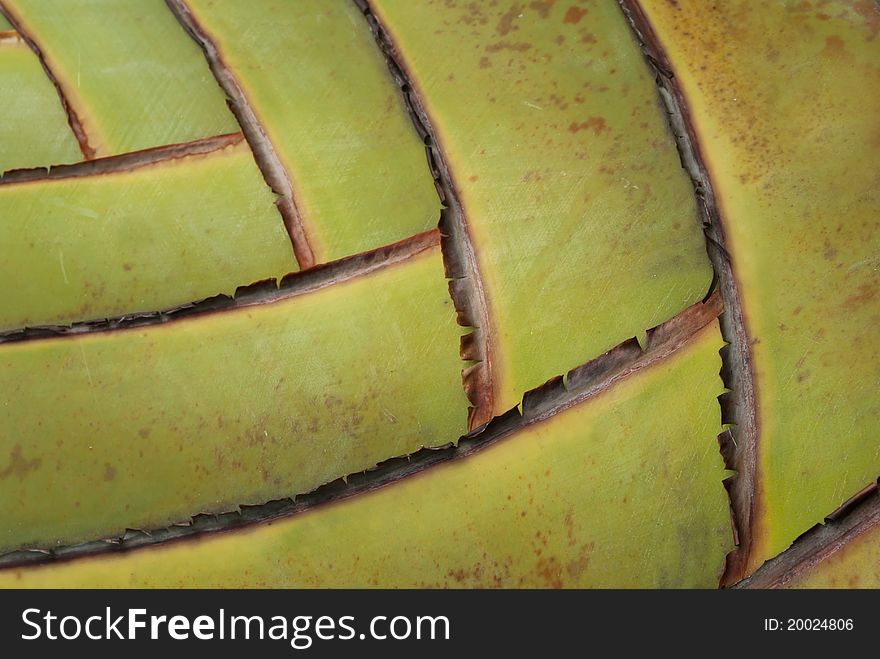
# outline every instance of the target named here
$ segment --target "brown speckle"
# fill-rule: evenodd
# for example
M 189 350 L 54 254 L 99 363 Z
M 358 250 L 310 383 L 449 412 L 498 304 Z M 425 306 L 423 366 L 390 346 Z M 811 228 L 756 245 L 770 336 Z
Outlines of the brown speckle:
M 837 251 L 830 242 L 826 238 L 824 245 L 823 257 L 827 260 L 831 261 L 834 260 L 837 255 Z
M 532 9 L 539 13 L 542 18 L 547 18 L 556 0 L 540 0 L 531 3 L 530 6 Z
M 575 24 L 579 22 L 588 12 L 588 10 L 579 8 L 575 6 L 571 6 L 566 12 L 563 21 L 566 24 Z
M 563 588 L 562 573 L 562 565 L 557 557 L 548 557 L 539 559 L 535 568 L 535 572 L 541 579 L 546 586 L 552 588 Z
M 854 310 L 874 300 L 877 296 L 877 289 L 869 284 L 862 284 L 857 290 L 859 291 L 847 297 L 844 302 L 844 307 L 850 310 Z
M 22 453 L 21 444 L 15 445 L 10 453 L 8 466 L 0 471 L 0 481 L 12 476 L 16 476 L 22 481 L 28 472 L 36 470 L 41 466 L 42 460 L 38 458 L 30 460 L 25 460 Z
M 503 50 L 510 50 L 520 52 L 524 52 L 528 50 L 532 47 L 532 43 L 520 42 L 499 41 L 492 44 L 488 44 L 485 48 L 485 51 L 491 53 Z
M 572 122 L 569 127 L 569 132 L 576 133 L 583 130 L 592 128 L 596 136 L 608 128 L 603 117 L 590 117 L 587 121 L 579 123 L 575 122 Z
M 870 32 L 868 39 L 869 41 L 874 39 L 880 31 L 880 8 L 876 3 L 869 0 L 859 0 L 853 4 L 853 8 L 864 20 Z
M 826 38 L 825 48 L 828 53 L 835 55 L 843 55 L 846 53 L 844 41 L 837 35 L 833 35 Z
M 583 43 L 593 44 L 597 43 L 596 37 L 591 33 L 584 29 L 579 32 L 580 36 L 579 41 Z
M 512 31 L 518 30 L 518 26 L 513 23 L 515 19 L 522 14 L 522 5 L 515 4 L 501 17 L 496 29 L 499 35 L 505 36 Z

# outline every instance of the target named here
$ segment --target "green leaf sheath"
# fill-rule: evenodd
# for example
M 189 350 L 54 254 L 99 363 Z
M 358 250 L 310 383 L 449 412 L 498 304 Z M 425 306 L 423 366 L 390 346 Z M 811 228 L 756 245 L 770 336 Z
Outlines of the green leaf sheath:
M 185 587 L 434 586 L 469 587 L 714 587 L 731 541 L 727 496 L 721 483 L 724 470 L 715 439 L 721 423 L 718 403 L 721 336 L 714 321 L 671 356 L 623 379 L 596 396 L 507 437 L 471 456 L 437 466 L 396 483 L 274 522 L 191 541 L 37 567 L 0 570 L 0 586 Z M 249 381 L 236 389 L 247 392 Z
M 68 544 L 121 534 L 125 528 L 160 528 L 202 512 L 220 512 L 306 492 L 328 481 L 372 467 L 381 460 L 453 441 L 465 430 L 466 402 L 461 386 L 457 351 L 459 333 L 437 246 L 366 275 L 275 302 L 198 316 L 146 327 L 0 345 L 0 388 L 4 393 L 4 419 L 0 433 L 0 550 Z
M 281 0 L 186 0 L 191 14 L 237 81 L 280 160 L 293 187 L 295 203 L 317 263 L 321 263 L 388 244 L 438 226 L 440 203 L 421 141 L 408 114 L 400 90 L 392 78 L 363 16 L 351 1 L 301 0 L 292 3 Z
M 179 25 L 163 0 L 142 0 L 122 2 L 114 0 L 65 0 L 62 8 L 56 0 L 4 0 L 4 4 L 29 36 L 36 42 L 74 112 L 79 118 L 95 156 L 106 156 L 238 131 L 238 125 L 225 103 L 224 95 L 210 71 L 198 47 Z
M 873 2 L 765 2 L 757 13 L 752 2 L 706 3 L 694 0 L 671 3 L 651 0 L 642 3 L 667 53 L 686 98 L 717 197 L 750 340 L 758 410 L 757 487 L 751 568 L 777 553 L 880 474 L 880 346 L 877 329 L 880 319 L 880 172 L 880 10 Z
M 24 41 L 10 37 L 0 40 L 0 153 L 0 173 L 11 169 L 44 166 L 50 163 L 68 163 L 80 160 L 82 156 L 55 88 L 44 72 L 37 57 Z M 0 25 L 0 31 L 7 29 Z
M 274 203 L 275 197 L 267 187 L 246 144 L 242 142 L 208 153 L 173 159 L 125 171 L 59 179 L 0 184 L 0 285 L 4 299 L 0 309 L 0 329 L 74 322 L 163 309 L 222 293 L 232 294 L 238 286 L 269 278 L 277 278 L 297 269 L 290 243 Z
M 712 278 L 697 215 L 692 185 L 682 168 L 651 76 L 617 4 L 610 0 L 581 3 L 552 3 L 377 0 L 370 5 L 387 33 L 431 122 L 463 209 L 488 306 L 490 355 L 494 379 L 495 414 L 517 405 L 524 392 L 673 316 L 705 295 Z

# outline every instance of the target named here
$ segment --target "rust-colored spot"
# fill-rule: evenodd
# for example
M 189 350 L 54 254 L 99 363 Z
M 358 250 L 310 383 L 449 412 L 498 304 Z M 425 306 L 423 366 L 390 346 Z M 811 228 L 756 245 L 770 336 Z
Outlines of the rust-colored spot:
M 501 18 L 496 28 L 499 35 L 505 36 L 512 31 L 518 30 L 518 26 L 514 25 L 514 20 L 522 14 L 523 5 L 516 4 L 511 7 Z
M 588 13 L 588 9 L 582 9 L 575 6 L 571 6 L 567 10 L 563 20 L 563 24 L 576 24 Z
M 846 51 L 844 42 L 838 35 L 833 35 L 826 38 L 826 42 L 825 50 L 832 55 L 843 55 Z
M 469 181 L 472 182 L 476 182 L 479 178 L 479 176 L 477 175 L 472 175 L 469 177 Z
M 103 477 L 104 481 L 108 482 L 114 480 L 116 473 L 116 469 L 109 463 L 105 463 L 105 468 Z
M 535 573 L 539 576 L 546 586 L 559 589 L 563 587 L 562 573 L 563 568 L 558 558 L 554 557 L 546 557 L 538 560 L 535 569 Z
M 492 65 L 489 58 L 484 56 L 480 59 L 479 63 L 479 67 L 482 68 L 488 68 Z
M 572 579 L 577 579 L 585 571 L 589 564 L 590 559 L 588 546 L 584 544 L 578 557 L 569 562 L 566 569 L 569 575 Z
M 492 44 L 488 44 L 485 48 L 485 51 L 490 53 L 497 52 L 504 50 L 510 50 L 518 52 L 524 52 L 528 50 L 532 47 L 532 43 L 522 42 L 518 42 L 500 41 Z
M 459 569 L 450 570 L 447 574 L 447 576 L 453 578 L 456 582 L 460 583 L 464 581 L 465 577 L 467 576 L 467 572 L 463 569 L 459 568 Z
M 597 136 L 602 132 L 608 128 L 603 117 L 590 117 L 587 121 L 578 123 L 576 122 L 572 122 L 569 127 L 569 132 L 576 133 L 581 130 L 592 129 Z
M 10 460 L 9 465 L 0 471 L 0 481 L 12 476 L 16 476 L 22 481 L 28 472 L 36 470 L 41 466 L 42 460 L 38 458 L 30 460 L 25 460 L 22 453 L 21 444 L 15 445 L 10 453 Z
M 877 295 L 877 289 L 869 284 L 863 284 L 858 287 L 858 292 L 846 298 L 843 304 L 846 309 L 850 310 L 854 310 L 876 299 Z
M 596 37 L 591 33 L 585 29 L 581 29 L 579 33 L 579 41 L 582 43 L 594 44 L 597 43 Z
M 557 0 L 541 0 L 530 3 L 530 7 L 538 13 L 543 18 L 548 18 L 549 13 L 556 1 Z
M 125 262 L 127 263 L 123 263 L 123 269 L 127 272 L 131 271 L 133 266 L 131 265 L 133 264 L 129 263 Z
M 871 0 L 859 0 L 853 4 L 853 8 L 865 21 L 870 33 L 868 40 L 873 40 L 880 31 L 880 6 L 875 2 Z
M 837 255 L 837 251 L 830 242 L 826 238 L 824 245 L 823 257 L 827 260 L 831 261 L 834 260 Z
M 575 546 L 576 542 L 576 537 L 574 529 L 573 510 L 569 509 L 566 513 L 563 520 L 569 547 Z

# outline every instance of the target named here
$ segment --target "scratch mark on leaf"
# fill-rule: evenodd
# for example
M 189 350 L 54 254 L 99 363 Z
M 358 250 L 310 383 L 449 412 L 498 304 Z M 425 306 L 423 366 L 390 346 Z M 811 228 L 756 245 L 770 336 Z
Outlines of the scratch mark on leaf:
M 59 249 L 60 268 L 64 279 L 65 284 L 69 284 L 69 279 L 67 275 L 65 265 L 64 263 L 63 250 Z

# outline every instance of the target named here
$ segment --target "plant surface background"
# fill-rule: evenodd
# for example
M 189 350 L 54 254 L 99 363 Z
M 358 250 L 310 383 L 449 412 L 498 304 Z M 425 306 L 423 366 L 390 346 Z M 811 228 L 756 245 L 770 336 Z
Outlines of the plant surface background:
M 0 392 L 0 587 L 297 587 L 303 586 L 554 587 L 880 586 L 880 395 L 880 5 L 872 1 L 512 0 L 250 0 L 0 0 Z

